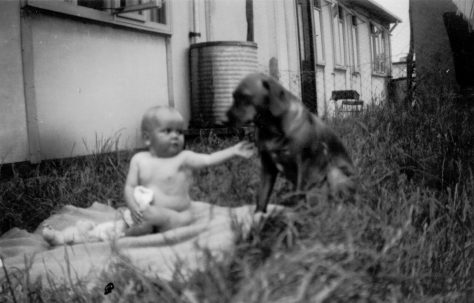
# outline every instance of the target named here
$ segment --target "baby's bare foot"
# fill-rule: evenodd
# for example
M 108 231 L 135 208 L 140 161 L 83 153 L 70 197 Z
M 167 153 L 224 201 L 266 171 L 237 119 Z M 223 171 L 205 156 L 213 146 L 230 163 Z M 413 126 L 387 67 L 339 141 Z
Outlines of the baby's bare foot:
M 52 245 L 56 245 L 58 241 L 56 233 L 56 230 L 51 227 L 50 225 L 46 224 L 43 227 L 42 233 L 43 237 L 46 241 Z

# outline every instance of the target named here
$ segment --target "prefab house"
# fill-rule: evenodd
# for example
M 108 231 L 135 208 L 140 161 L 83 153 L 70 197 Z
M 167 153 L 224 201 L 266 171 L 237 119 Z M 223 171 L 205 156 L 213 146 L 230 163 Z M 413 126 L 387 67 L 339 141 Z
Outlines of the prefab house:
M 309 75 L 315 79 L 307 80 L 302 76 L 302 94 L 306 104 L 319 114 L 333 113 L 338 105 L 334 97 L 333 91 L 353 91 L 367 104 L 381 101 L 387 97 L 387 84 L 391 74 L 391 58 L 390 33 L 401 20 L 389 12 L 372 0 L 346 0 L 334 1 L 314 0 L 308 1 L 296 0 L 299 26 L 301 69 L 301 75 Z
M 0 163 L 29 162 L 91 154 L 112 142 L 117 149 L 133 149 L 142 145 L 139 126 L 142 113 L 152 105 L 170 105 L 176 107 L 191 125 L 194 118 L 218 105 L 221 112 L 228 105 L 233 84 L 240 77 L 239 73 L 220 76 L 218 71 L 229 72 L 243 62 L 253 62 L 249 69 L 271 74 L 302 99 L 309 108 L 320 115 L 334 112 L 337 103 L 331 100 L 333 91 L 346 90 L 356 91 L 365 104 L 381 99 L 386 93 L 390 70 L 390 31 L 400 20 L 371 0 L 146 0 L 10 0 L 0 2 Z M 205 98 L 216 98 L 217 83 L 228 79 L 217 103 Z M 241 45 L 250 47 L 249 60 L 239 58 Z M 209 90 L 209 94 L 192 94 L 193 87 Z M 205 78 L 205 70 L 213 77 L 208 84 L 199 82 Z M 206 49 L 217 46 L 225 49 L 212 52 Z M 198 54 L 195 59 L 189 54 L 196 49 Z

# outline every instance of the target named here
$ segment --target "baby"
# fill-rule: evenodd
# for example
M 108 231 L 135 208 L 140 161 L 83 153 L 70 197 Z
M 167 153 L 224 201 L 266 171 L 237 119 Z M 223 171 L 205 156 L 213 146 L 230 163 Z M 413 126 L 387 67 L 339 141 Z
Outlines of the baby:
M 190 209 L 191 201 L 189 194 L 190 187 L 192 183 L 192 171 L 222 163 L 236 156 L 249 159 L 254 153 L 254 145 L 247 142 L 241 142 L 229 148 L 209 154 L 198 153 L 183 149 L 184 145 L 184 120 L 176 109 L 162 106 L 156 106 L 147 110 L 142 119 L 141 128 L 142 134 L 147 150 L 139 152 L 132 157 L 124 189 L 124 194 L 129 212 L 125 211 L 122 220 L 98 224 L 79 222 L 80 226 L 71 227 L 73 232 L 65 230 L 61 231 L 56 231 L 50 228 L 42 230 L 46 240 L 56 244 L 84 242 L 86 240 L 99 239 L 103 240 L 108 238 L 112 235 L 138 236 L 158 231 L 163 232 L 171 229 L 190 224 L 193 219 Z M 75 236 L 72 242 L 66 231 Z
M 143 139 L 148 150 L 134 155 L 131 160 L 124 191 L 126 202 L 130 210 L 135 224 L 125 231 L 125 235 L 132 236 L 146 234 L 156 230 L 162 232 L 170 229 L 189 224 L 193 220 L 190 209 L 191 201 L 189 192 L 192 181 L 192 171 L 222 163 L 236 156 L 249 159 L 254 152 L 253 144 L 242 142 L 223 150 L 210 154 L 197 153 L 187 150 L 183 150 L 184 144 L 184 137 L 183 132 L 185 124 L 183 118 L 177 110 L 169 107 L 157 106 L 149 109 L 143 116 L 141 127 Z M 149 208 L 143 211 L 138 208 L 133 192 L 136 186 L 143 186 L 153 191 L 153 199 Z

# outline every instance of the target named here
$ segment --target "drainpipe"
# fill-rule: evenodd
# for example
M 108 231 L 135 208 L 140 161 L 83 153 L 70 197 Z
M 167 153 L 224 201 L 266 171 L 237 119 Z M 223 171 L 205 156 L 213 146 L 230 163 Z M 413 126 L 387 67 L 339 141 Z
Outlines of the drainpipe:
M 197 43 L 199 38 L 201 37 L 200 29 L 199 14 L 199 1 L 201 0 L 193 0 L 192 2 L 193 16 L 193 20 L 192 31 L 189 32 L 189 36 L 191 44 Z
M 247 31 L 247 41 L 252 42 L 254 42 L 254 19 L 253 4 L 253 0 L 246 0 L 246 11 Z

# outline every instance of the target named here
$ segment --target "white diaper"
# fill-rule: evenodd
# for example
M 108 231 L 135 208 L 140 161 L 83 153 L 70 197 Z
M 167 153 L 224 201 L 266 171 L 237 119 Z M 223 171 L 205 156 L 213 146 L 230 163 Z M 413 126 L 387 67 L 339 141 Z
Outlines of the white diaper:
M 141 186 L 136 186 L 138 187 L 135 187 L 133 192 L 133 196 L 135 200 L 138 205 L 138 210 L 143 211 L 150 206 L 150 205 L 153 200 L 153 191 L 145 187 Z M 131 212 L 130 209 L 126 209 L 123 213 L 123 218 L 125 222 L 126 222 L 128 226 L 133 226 L 134 222 L 131 216 Z

